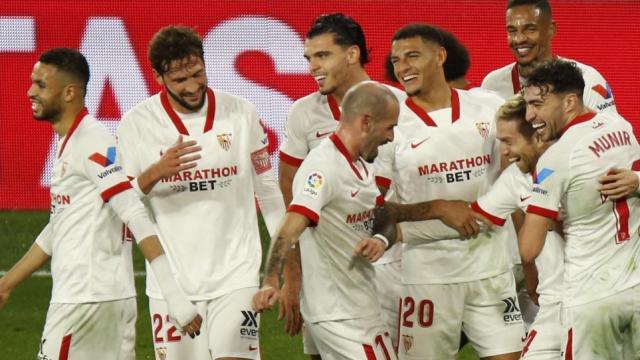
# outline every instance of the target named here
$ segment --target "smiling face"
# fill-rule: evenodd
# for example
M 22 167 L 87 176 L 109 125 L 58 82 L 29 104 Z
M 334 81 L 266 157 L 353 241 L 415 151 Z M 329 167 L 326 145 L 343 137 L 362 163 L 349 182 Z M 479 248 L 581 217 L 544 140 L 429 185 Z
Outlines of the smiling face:
M 173 107 L 178 111 L 184 113 L 189 113 L 197 111 L 202 108 L 206 97 L 207 79 L 203 59 L 197 56 L 191 56 L 191 57 L 179 60 L 172 61 L 167 72 L 161 75 L 156 74 L 156 78 L 160 84 L 165 86 L 170 96 L 170 101 Z
M 28 90 L 27 94 L 31 103 L 31 110 L 35 119 L 40 120 L 49 121 L 53 123 L 57 122 L 62 112 L 63 102 L 63 91 L 67 84 L 65 76 L 56 67 L 52 65 L 37 62 L 34 66 L 31 76 L 31 85 Z
M 359 65 L 357 46 L 344 46 L 335 43 L 335 35 L 331 33 L 324 33 L 305 40 L 304 49 L 304 57 L 308 60 L 309 71 L 318 84 L 319 92 L 324 95 L 330 95 L 337 91 L 346 92 L 348 86 L 349 72 L 350 66 Z
M 539 144 L 541 143 L 536 135 L 528 138 L 519 131 L 519 122 L 524 120 L 510 119 L 506 120 L 500 119 L 497 122 L 497 137 L 500 141 L 500 145 L 501 153 L 508 159 L 509 163 L 515 163 L 523 173 L 528 173 L 533 169 L 538 158 L 541 153 Z
M 442 66 L 446 58 L 446 51 L 439 45 L 430 41 L 425 41 L 419 36 L 410 38 L 397 40 L 393 41 L 390 59 L 394 69 L 395 76 L 403 86 L 407 95 L 412 96 L 418 95 L 435 82 L 438 76 L 442 76 L 444 78 Z
M 557 138 L 560 134 L 567 122 L 567 115 L 565 107 L 565 96 L 551 92 L 552 88 L 546 89 L 536 86 L 529 86 L 524 89 L 524 98 L 526 105 L 526 121 L 532 124 L 538 135 L 544 142 L 549 141 Z
M 548 15 L 542 12 L 533 5 L 522 5 L 508 9 L 506 13 L 506 26 L 508 38 L 508 44 L 518 64 L 522 67 L 533 67 L 538 63 L 543 61 L 550 60 L 552 56 L 551 47 L 551 41 L 555 34 L 555 25 Z

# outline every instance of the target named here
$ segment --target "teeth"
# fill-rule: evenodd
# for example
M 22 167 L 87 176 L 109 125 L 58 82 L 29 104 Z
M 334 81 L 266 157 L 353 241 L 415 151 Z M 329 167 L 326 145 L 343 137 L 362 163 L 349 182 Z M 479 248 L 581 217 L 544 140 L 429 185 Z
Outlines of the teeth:
M 413 79 L 417 77 L 417 75 L 409 75 L 404 77 L 403 76 L 403 81 L 408 81 Z
M 535 129 L 539 129 L 545 126 L 546 124 L 543 122 L 539 123 L 532 124 L 532 127 Z
M 31 107 L 33 111 L 37 111 L 39 109 L 40 105 L 37 103 L 33 102 L 31 105 Z
M 532 48 L 529 47 L 525 48 L 517 48 L 516 50 L 520 55 L 524 55 L 528 54 L 531 49 Z
M 517 157 L 511 157 L 513 158 L 508 158 L 508 161 L 512 163 L 517 161 L 520 159 Z
M 326 77 L 326 75 L 317 75 L 319 76 L 315 76 L 315 80 L 317 81 L 324 80 Z

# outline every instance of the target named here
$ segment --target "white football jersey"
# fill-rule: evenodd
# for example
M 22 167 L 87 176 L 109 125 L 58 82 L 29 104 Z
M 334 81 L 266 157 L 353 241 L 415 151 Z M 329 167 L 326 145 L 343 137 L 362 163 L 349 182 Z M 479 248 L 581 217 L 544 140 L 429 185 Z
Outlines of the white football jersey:
M 374 270 L 372 264 L 360 257 L 353 257 L 354 248 L 359 241 L 372 236 L 373 211 L 377 203 L 383 201 L 370 170 L 362 159 L 352 160 L 344 145 L 336 135 L 332 134 L 308 155 L 297 172 L 293 184 L 293 200 L 288 210 L 304 215 L 311 220 L 311 234 L 315 245 L 314 250 L 318 252 L 317 261 L 311 262 L 302 262 L 302 274 L 311 274 L 302 281 L 301 311 L 305 320 L 312 323 L 331 320 L 350 319 L 380 315 L 380 308 L 374 283 Z
M 46 236 L 41 236 L 35 241 L 51 258 L 51 269 L 53 284 L 51 303 L 85 303 L 117 300 L 136 296 L 133 279 L 132 258 L 132 239 L 127 233 L 126 228 L 116 213 L 107 203 L 111 197 L 131 187 L 120 164 L 120 157 L 116 150 L 115 140 L 102 125 L 83 109 L 77 116 L 68 133 L 58 141 L 50 190 L 51 200 L 51 213 Z
M 402 104 L 393 146 L 383 149 L 378 156 L 379 169 L 387 169 L 386 173 L 380 170 L 379 176 L 386 177 L 388 182 L 395 183 L 399 203 L 413 203 L 438 199 L 474 201 L 487 191 L 498 175 L 500 164 L 494 117 L 497 109 L 503 101 L 499 96 L 482 92 L 472 92 L 451 89 L 452 107 L 426 113 L 409 98 Z M 507 247 L 506 231 L 500 230 L 490 235 L 482 234 L 475 239 L 465 240 L 427 241 L 423 239 L 404 239 L 403 256 L 403 283 L 408 284 L 429 284 L 466 282 L 494 276 L 509 270 L 512 263 Z
M 614 201 L 602 196 L 598 190 L 598 178 L 614 167 L 629 169 L 640 157 L 640 148 L 629 123 L 615 113 L 588 113 L 572 120 L 564 129 L 561 138 L 543 154 L 537 164 L 528 212 L 555 219 L 561 205 L 566 214 L 563 226 L 565 241 L 565 291 L 563 295 L 564 304 L 569 306 L 582 304 L 611 295 L 640 283 L 640 268 L 637 264 L 640 258 L 640 240 L 637 235 L 640 224 L 640 199 L 636 197 Z
M 582 72 L 585 83 L 583 95 L 583 103 L 588 107 L 599 112 L 608 111 L 617 112 L 612 92 L 608 84 L 602 75 L 594 68 L 588 65 L 578 62 L 574 60 L 560 57 L 562 60 L 574 62 Z M 506 99 L 510 98 L 520 91 L 522 85 L 526 80 L 520 75 L 515 62 L 495 70 L 489 73 L 483 80 L 481 87 L 485 89 L 494 91 Z
M 155 221 L 162 243 L 179 282 L 190 300 L 194 301 L 211 299 L 241 288 L 258 286 L 258 275 L 261 259 L 261 246 L 258 228 L 254 194 L 254 175 L 270 169 L 267 134 L 261 125 L 254 106 L 245 100 L 221 91 L 207 89 L 207 101 L 198 113 L 178 115 L 170 106 L 166 92 L 159 93 L 137 105 L 123 117 L 118 130 L 118 142 L 127 176 L 135 177 L 160 159 L 161 155 L 175 143 L 181 133 L 184 141 L 195 140 L 202 150 L 196 167 L 159 181 L 145 199 Z M 156 298 L 163 298 L 151 271 L 147 271 L 147 295 Z
M 280 149 L 280 161 L 299 168 L 306 155 L 336 129 L 341 116 L 341 110 L 334 97 L 330 95 L 322 95 L 317 91 L 298 100 L 293 104 L 288 116 L 283 139 Z M 382 264 L 399 260 L 401 255 L 400 245 L 397 244 L 387 251 L 375 264 Z M 406 99 L 406 94 L 397 88 L 387 85 L 387 88 L 393 92 L 400 103 Z M 306 232 L 301 236 L 300 243 L 301 248 L 313 246 L 308 244 L 306 240 L 307 236 Z M 313 261 L 313 259 L 302 259 L 302 261 Z
M 516 164 L 510 164 L 501 174 L 489 191 L 472 204 L 472 209 L 482 214 L 498 226 L 503 226 L 512 213 L 518 209 L 526 211 L 531 195 L 531 189 L 534 184 L 530 173 L 525 174 L 520 171 Z M 535 261 L 538 272 L 539 283 L 537 289 L 539 295 L 539 301 L 541 305 L 557 303 L 561 300 L 561 294 L 563 290 L 564 242 L 558 233 L 554 231 L 548 231 L 543 249 Z

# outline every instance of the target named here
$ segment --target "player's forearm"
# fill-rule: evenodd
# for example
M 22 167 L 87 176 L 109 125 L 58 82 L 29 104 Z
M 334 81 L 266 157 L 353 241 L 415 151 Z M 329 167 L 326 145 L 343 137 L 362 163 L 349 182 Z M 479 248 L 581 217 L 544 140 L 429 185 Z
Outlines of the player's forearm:
M 391 247 L 396 242 L 398 237 L 396 223 L 397 225 L 397 217 L 391 209 L 393 206 L 386 203 L 382 206 L 378 207 L 374 210 L 375 218 L 373 229 L 373 234 L 379 234 L 386 238 L 389 243 L 388 247 Z
M 295 174 L 298 168 L 288 164 L 280 161 L 279 184 L 280 189 L 284 200 L 285 207 L 288 207 L 291 202 L 293 197 L 292 192 L 292 185 Z
M 154 236 L 149 236 L 142 240 L 138 242 L 138 246 L 141 252 L 147 261 L 151 262 L 159 256 L 164 255 L 164 250 L 157 236 L 153 235 Z
M 24 256 L 10 269 L 2 279 L 2 286 L 8 289 L 12 290 L 30 276 L 50 259 L 50 256 L 43 251 L 38 245 L 34 243 Z
M 269 254 L 265 268 L 265 276 L 263 281 L 263 285 L 279 288 L 280 282 L 280 276 L 282 272 L 282 268 L 288 251 L 294 243 L 294 239 L 278 234 Z
M 521 257 L 523 264 L 533 263 L 542 250 L 548 229 L 551 224 L 551 220 L 539 215 L 529 213 L 525 217 L 524 223 L 518 234 L 518 244 Z
M 440 200 L 433 200 L 411 204 L 392 204 L 395 208 L 397 222 L 420 221 L 426 220 L 439 219 L 441 215 L 438 208 L 442 201 Z
M 148 194 L 153 188 L 162 178 L 160 172 L 155 169 L 155 164 L 150 166 L 137 177 L 132 181 L 137 181 L 138 187 L 144 194 Z
M 302 273 L 301 264 L 301 256 L 299 244 L 294 244 L 286 254 L 283 271 L 284 278 L 284 282 L 290 285 L 295 284 L 300 284 L 301 280 Z

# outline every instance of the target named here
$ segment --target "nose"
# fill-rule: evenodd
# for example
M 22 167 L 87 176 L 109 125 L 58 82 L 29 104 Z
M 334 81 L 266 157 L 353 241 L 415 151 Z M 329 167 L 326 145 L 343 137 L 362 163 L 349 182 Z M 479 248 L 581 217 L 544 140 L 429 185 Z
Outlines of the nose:
M 517 43 L 522 43 L 526 41 L 527 39 L 523 32 L 519 31 L 517 31 L 514 36 L 514 41 Z
M 27 96 L 30 98 L 34 96 L 35 96 L 35 84 L 33 84 L 28 88 L 27 92 Z
M 509 149 L 507 145 L 503 142 L 500 142 L 500 148 L 503 155 L 506 156 L 509 154 Z
M 530 123 L 536 118 L 536 115 L 534 107 L 528 106 L 526 108 L 525 120 Z
M 316 61 L 313 58 L 309 60 L 308 65 L 308 69 L 311 74 L 314 74 L 319 68 L 319 66 Z
M 403 75 L 405 74 L 408 68 L 409 68 L 407 63 L 401 60 L 397 60 L 394 64 L 393 62 L 393 67 L 395 75 L 398 80 L 401 80 Z

